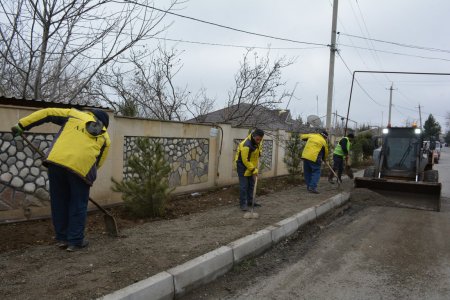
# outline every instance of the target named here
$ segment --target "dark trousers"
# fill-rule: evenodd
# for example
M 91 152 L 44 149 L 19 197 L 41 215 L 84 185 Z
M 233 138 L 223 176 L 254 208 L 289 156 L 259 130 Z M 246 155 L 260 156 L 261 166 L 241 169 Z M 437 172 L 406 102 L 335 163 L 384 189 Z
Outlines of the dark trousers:
M 344 159 L 342 156 L 334 154 L 333 157 L 333 169 L 337 174 L 340 181 L 343 173 L 344 165 Z M 333 179 L 334 175 L 332 172 L 330 172 L 329 177 L 329 179 Z
M 56 236 L 56 240 L 66 242 L 70 245 L 78 246 L 82 244 L 84 237 L 84 233 L 87 214 L 87 208 L 90 186 L 78 176 L 62 167 L 50 164 L 48 170 L 50 189 L 52 216 L 53 224 Z
M 304 170 L 304 175 L 305 183 L 308 189 L 311 190 L 315 190 L 317 189 L 317 185 L 320 179 L 321 171 L 321 161 L 317 162 L 313 162 L 308 160 L 304 160 L 303 162 Z
M 243 207 L 247 206 L 251 206 L 253 201 L 253 194 L 255 181 L 253 177 L 254 176 L 247 176 L 239 175 L 240 195 L 239 200 L 240 198 L 240 206 Z

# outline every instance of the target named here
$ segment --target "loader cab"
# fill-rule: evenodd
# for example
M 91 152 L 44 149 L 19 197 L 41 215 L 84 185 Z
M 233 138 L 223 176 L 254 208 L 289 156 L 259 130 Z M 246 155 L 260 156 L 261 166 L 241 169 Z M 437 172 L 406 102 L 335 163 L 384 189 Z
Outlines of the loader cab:
M 383 177 L 400 178 L 407 178 L 414 179 L 417 173 L 416 170 L 423 168 L 422 155 L 422 146 L 421 129 L 412 127 L 392 127 L 383 129 L 383 143 L 380 156 L 382 154 L 381 165 L 381 172 Z

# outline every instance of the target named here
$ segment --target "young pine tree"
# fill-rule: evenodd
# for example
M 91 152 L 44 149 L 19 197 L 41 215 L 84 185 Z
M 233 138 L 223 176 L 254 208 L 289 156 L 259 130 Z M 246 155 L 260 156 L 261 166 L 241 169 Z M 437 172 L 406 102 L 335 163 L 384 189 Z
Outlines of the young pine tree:
M 300 138 L 299 133 L 292 133 L 288 141 L 286 141 L 286 146 L 285 150 L 286 152 L 285 156 L 284 161 L 287 165 L 291 180 L 295 180 L 297 176 L 301 175 L 302 167 L 301 154 L 304 146 L 304 142 Z
M 121 192 L 126 207 L 135 217 L 160 217 L 165 215 L 165 210 L 169 195 L 172 190 L 169 186 L 168 177 L 171 170 L 169 163 L 165 158 L 163 146 L 157 142 L 148 138 L 138 138 L 136 141 L 136 149 L 134 155 L 129 158 L 128 163 L 132 177 L 118 182 L 112 178 L 114 191 Z

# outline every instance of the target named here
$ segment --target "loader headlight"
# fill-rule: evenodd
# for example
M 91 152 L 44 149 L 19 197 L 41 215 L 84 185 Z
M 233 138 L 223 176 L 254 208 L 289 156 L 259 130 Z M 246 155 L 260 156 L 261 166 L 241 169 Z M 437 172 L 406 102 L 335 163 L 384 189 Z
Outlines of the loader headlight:
M 387 128 L 383 128 L 382 131 L 383 134 L 388 134 L 389 133 L 389 129 Z
M 421 134 L 421 129 L 420 128 L 416 128 L 415 130 L 414 128 L 414 133 L 417 134 Z

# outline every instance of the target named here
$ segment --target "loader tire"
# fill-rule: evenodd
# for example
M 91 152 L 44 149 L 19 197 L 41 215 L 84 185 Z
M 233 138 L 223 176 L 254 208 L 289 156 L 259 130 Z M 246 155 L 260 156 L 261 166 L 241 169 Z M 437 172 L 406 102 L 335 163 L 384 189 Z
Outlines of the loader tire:
M 424 172 L 424 181 L 427 182 L 432 182 L 437 183 L 439 180 L 439 174 L 437 170 L 428 170 Z
M 375 176 L 375 167 L 373 166 L 366 168 L 364 171 L 363 177 L 370 178 L 376 177 Z

